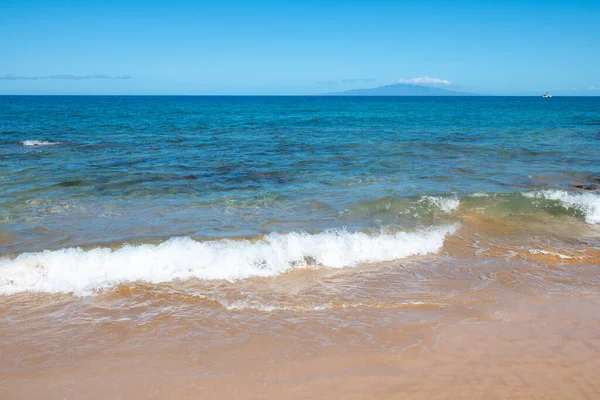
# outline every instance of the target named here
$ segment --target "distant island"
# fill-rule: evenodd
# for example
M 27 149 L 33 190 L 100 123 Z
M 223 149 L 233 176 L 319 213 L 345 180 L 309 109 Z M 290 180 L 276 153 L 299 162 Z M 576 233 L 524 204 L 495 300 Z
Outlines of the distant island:
M 393 84 L 374 88 L 360 89 L 356 89 L 339 92 L 328 93 L 325 95 L 338 96 L 478 96 L 478 94 L 463 92 L 420 85 L 408 84 Z

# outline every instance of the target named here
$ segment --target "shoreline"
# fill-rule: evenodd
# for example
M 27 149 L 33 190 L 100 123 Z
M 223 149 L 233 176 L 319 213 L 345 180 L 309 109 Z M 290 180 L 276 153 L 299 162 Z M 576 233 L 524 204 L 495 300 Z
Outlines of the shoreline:
M 389 322 L 383 326 L 374 326 L 366 336 L 349 327 L 331 330 L 318 322 L 326 312 L 313 313 L 313 322 L 294 323 L 289 312 L 277 312 L 258 318 L 252 330 L 222 325 L 223 311 L 213 310 L 213 334 L 218 336 L 206 342 L 201 337 L 212 329 L 198 327 L 199 320 L 166 315 L 133 328 L 123 321 L 101 323 L 92 330 L 76 328 L 88 332 L 61 339 L 51 358 L 41 357 L 27 339 L 31 333 L 26 323 L 19 329 L 21 340 L 8 335 L 12 346 L 3 351 L 4 364 L 0 386 L 7 399 L 47 398 L 148 398 L 181 399 L 200 395 L 214 398 L 269 399 L 331 398 L 341 396 L 351 399 L 448 399 L 460 397 L 467 393 L 474 399 L 511 398 L 593 398 L 600 393 L 600 386 L 595 373 L 600 367 L 600 321 L 596 311 L 600 303 L 600 296 L 541 299 L 520 295 L 512 298 L 497 298 L 466 307 L 457 306 L 441 320 L 431 319 L 415 323 Z M 326 317 L 365 323 L 384 318 L 389 320 L 395 314 L 378 310 L 357 309 L 336 312 Z M 28 353 L 28 366 L 10 367 L 11 355 Z M 502 301 L 502 307 L 493 306 L 494 300 Z M 46 334 L 52 335 L 55 328 L 51 326 Z M 237 312 L 237 320 L 246 314 Z
M 519 241 L 512 230 L 489 221 L 470 218 L 455 234 L 447 237 L 439 253 L 340 269 L 299 269 L 269 278 L 254 277 L 233 282 L 193 280 L 157 284 L 145 283 L 122 284 L 113 289 L 82 297 L 65 294 L 23 293 L 2 297 L 0 333 L 5 339 L 1 349 L 0 386 L 7 399 L 52 398 L 134 398 L 181 399 L 195 397 L 258 399 L 344 398 L 353 399 L 455 399 L 467 394 L 472 399 L 567 398 L 594 398 L 600 394 L 596 371 L 600 368 L 600 262 L 598 249 L 574 242 L 567 247 L 537 246 L 537 251 L 517 250 Z

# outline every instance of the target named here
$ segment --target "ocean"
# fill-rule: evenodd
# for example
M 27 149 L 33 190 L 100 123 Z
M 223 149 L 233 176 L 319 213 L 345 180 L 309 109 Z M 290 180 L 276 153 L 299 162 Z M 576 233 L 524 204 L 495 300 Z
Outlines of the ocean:
M 0 96 L 0 337 L 0 388 L 12 398 L 38 398 L 49 393 L 56 398 L 188 398 L 200 395 L 225 398 L 445 398 L 471 393 L 473 398 L 523 398 L 595 398 L 600 392 L 595 373 L 600 367 L 600 97 L 446 97 Z

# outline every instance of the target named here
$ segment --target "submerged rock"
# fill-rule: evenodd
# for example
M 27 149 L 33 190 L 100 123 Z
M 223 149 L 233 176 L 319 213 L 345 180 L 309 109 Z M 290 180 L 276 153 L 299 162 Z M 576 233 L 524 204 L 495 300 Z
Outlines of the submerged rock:
M 576 188 L 588 191 L 592 191 L 599 190 L 600 188 L 600 186 L 593 184 L 584 184 L 582 185 L 574 185 Z

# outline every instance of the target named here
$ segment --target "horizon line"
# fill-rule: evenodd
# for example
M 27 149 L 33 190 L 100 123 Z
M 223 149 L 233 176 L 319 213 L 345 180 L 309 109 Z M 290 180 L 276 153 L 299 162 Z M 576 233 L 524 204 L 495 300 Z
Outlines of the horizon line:
M 6 94 L 0 93 L 0 96 L 9 97 L 53 96 L 70 97 L 81 97 L 86 96 L 93 97 L 114 97 L 118 96 L 127 97 L 184 97 L 342 97 L 347 98 L 368 97 L 372 98 L 379 97 L 391 98 L 398 97 L 406 98 L 427 97 L 438 97 L 436 98 L 453 97 L 469 98 L 478 97 L 541 97 L 541 95 L 500 94 L 474 94 L 466 96 L 464 95 L 374 95 L 322 94 L 174 94 L 109 94 L 97 94 L 91 93 L 69 94 Z M 600 97 L 600 94 L 596 95 L 574 95 L 554 95 L 551 97 Z

